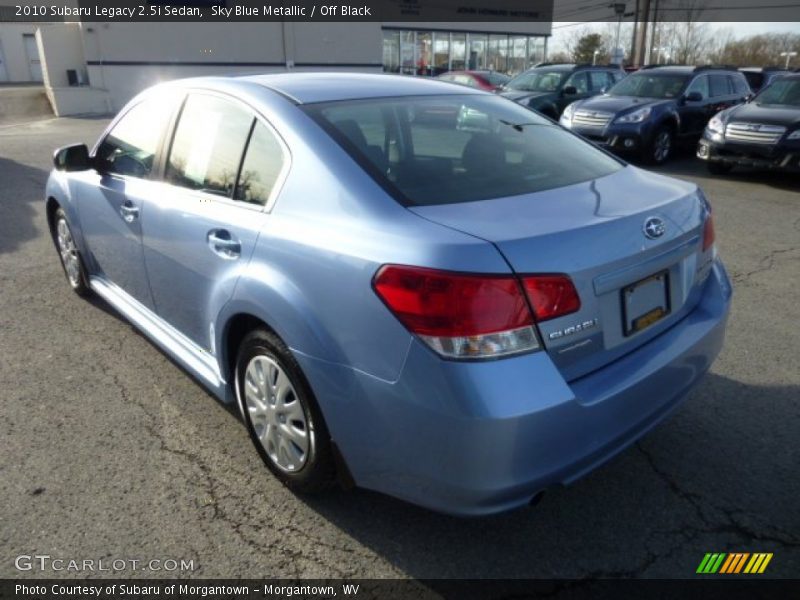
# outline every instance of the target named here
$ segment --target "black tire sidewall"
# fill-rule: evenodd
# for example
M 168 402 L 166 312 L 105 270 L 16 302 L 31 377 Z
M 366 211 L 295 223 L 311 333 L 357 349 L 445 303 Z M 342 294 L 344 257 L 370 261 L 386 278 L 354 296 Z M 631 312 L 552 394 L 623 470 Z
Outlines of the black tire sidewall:
M 649 146 L 646 159 L 648 163 L 654 165 L 663 165 L 672 157 L 674 150 L 674 144 L 675 142 L 673 133 L 670 127 L 661 125 L 663 126 L 658 127 L 653 135 L 652 140 Z M 666 157 L 661 160 L 659 160 L 655 157 L 656 145 L 657 140 L 663 133 L 667 133 L 670 138 L 670 146 Z
M 242 342 L 237 358 L 235 372 L 237 392 L 237 397 L 250 438 L 263 461 L 272 473 L 293 491 L 312 493 L 325 488 L 333 481 L 333 463 L 329 435 L 324 421 L 308 384 L 293 356 L 280 339 L 268 331 L 259 329 L 247 335 Z M 244 396 L 244 376 L 248 364 L 255 356 L 266 356 L 277 362 L 288 376 L 295 390 L 308 423 L 309 431 L 313 431 L 308 458 L 303 467 L 297 472 L 286 472 L 275 465 L 257 436 L 248 411 Z

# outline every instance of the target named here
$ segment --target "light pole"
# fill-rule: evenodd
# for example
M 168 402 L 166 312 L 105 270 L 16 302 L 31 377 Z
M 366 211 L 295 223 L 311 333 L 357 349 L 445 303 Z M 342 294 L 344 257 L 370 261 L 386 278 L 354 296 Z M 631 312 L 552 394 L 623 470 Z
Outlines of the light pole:
M 592 65 L 596 65 L 596 63 L 597 57 L 600 51 L 599 49 L 595 49 L 593 52 L 593 54 Z
M 786 60 L 785 67 L 788 71 L 789 65 L 792 57 L 797 56 L 798 53 L 795 51 L 787 51 L 785 52 L 781 52 L 780 55 L 782 57 L 786 57 Z
M 610 6 L 613 7 L 618 19 L 618 24 L 616 33 L 616 37 L 613 55 L 616 56 L 620 47 L 619 44 L 621 29 L 621 25 L 623 17 L 625 13 L 626 5 L 625 3 L 615 3 Z

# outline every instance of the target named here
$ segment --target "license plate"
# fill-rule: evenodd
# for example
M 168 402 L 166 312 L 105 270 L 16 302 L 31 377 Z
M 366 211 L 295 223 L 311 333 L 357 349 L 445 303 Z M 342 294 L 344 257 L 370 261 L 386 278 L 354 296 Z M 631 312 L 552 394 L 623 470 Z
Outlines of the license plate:
M 622 302 L 624 334 L 628 336 L 643 330 L 657 322 L 670 312 L 669 299 L 669 284 L 668 271 L 665 270 L 626 287 L 621 290 Z

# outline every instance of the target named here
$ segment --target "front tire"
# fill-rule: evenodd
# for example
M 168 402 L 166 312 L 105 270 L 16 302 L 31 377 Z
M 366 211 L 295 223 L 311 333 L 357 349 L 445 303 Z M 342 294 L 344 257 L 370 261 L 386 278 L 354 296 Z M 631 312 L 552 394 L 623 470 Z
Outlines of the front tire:
M 322 415 L 296 360 L 282 341 L 274 334 L 264 329 L 256 329 L 247 335 L 241 343 L 236 365 L 237 397 L 243 409 L 245 422 L 252 440 L 262 459 L 275 476 L 293 491 L 300 493 L 317 493 L 330 488 L 335 481 L 335 464 L 329 435 Z
M 53 237 L 60 256 L 63 269 L 71 288 L 80 296 L 85 297 L 91 295 L 91 289 L 88 284 L 88 276 L 82 259 L 76 245 L 65 212 L 59 207 L 53 215 Z
M 655 133 L 648 147 L 645 158 L 648 163 L 654 165 L 662 165 L 671 157 L 674 145 L 674 137 L 672 129 L 667 126 L 661 126 Z

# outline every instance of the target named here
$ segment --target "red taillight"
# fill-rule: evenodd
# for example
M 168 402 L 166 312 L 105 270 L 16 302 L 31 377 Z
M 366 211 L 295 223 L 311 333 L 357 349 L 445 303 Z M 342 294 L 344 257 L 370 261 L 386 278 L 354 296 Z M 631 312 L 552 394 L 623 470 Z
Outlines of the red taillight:
M 537 321 L 543 321 L 575 312 L 580 309 L 580 300 L 576 290 L 570 278 L 565 275 L 536 275 L 522 278 L 523 284 Z
M 706 219 L 703 230 L 703 243 L 702 247 L 704 251 L 708 250 L 715 242 L 715 233 L 713 221 L 713 216 L 709 213 Z
M 518 281 L 514 277 L 478 275 L 467 275 L 410 266 L 386 265 L 379 270 L 374 279 L 375 290 L 401 322 L 411 331 L 420 335 L 445 337 L 476 336 L 512 330 L 532 325 L 533 321 Z

